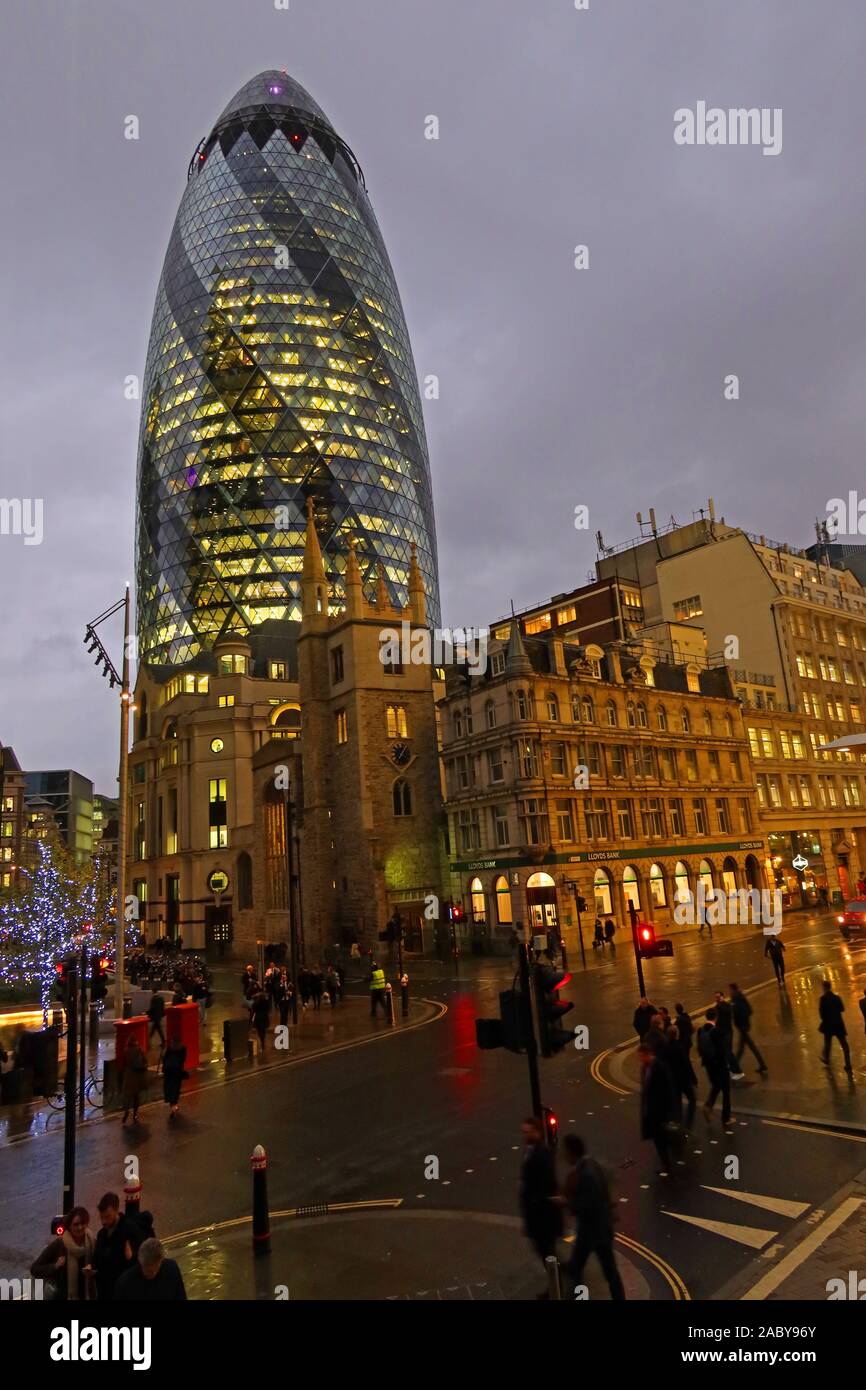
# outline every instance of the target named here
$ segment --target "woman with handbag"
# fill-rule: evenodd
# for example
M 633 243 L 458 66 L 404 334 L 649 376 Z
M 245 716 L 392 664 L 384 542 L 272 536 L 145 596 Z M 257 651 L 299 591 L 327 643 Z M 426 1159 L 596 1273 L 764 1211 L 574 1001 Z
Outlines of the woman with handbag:
M 89 1230 L 89 1212 L 84 1207 L 76 1206 L 64 1217 L 64 1231 L 48 1244 L 31 1267 L 30 1276 L 46 1281 L 51 1291 L 48 1296 L 58 1300 L 83 1300 L 93 1298 L 92 1267 L 95 1241 Z
M 163 1082 L 164 1100 L 170 1107 L 169 1118 L 173 1118 L 178 1113 L 182 1082 L 188 1078 L 188 1073 L 185 1069 L 186 1048 L 178 1038 L 172 1038 L 169 1043 L 163 1058 Z

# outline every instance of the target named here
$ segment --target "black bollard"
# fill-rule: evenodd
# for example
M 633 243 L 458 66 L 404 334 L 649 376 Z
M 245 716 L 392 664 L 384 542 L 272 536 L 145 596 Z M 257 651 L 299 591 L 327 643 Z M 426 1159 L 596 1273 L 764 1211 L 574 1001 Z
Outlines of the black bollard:
M 125 1201 L 125 1215 L 137 1220 L 140 1214 L 142 1190 L 142 1184 L 140 1178 L 134 1178 L 125 1185 L 123 1190 Z
M 250 1160 L 253 1180 L 253 1209 L 252 1213 L 253 1235 L 253 1252 L 255 1256 L 269 1254 L 271 1249 L 267 1186 L 267 1173 L 268 1161 L 266 1152 L 262 1145 L 256 1145 Z

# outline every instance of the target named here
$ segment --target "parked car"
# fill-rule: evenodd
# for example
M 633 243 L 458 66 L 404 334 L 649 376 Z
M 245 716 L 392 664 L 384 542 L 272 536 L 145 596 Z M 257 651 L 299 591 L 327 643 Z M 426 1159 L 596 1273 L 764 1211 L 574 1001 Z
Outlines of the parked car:
M 845 904 L 842 912 L 836 917 L 840 927 L 840 931 L 844 939 L 848 940 L 852 934 L 866 933 L 866 899 L 858 898 Z

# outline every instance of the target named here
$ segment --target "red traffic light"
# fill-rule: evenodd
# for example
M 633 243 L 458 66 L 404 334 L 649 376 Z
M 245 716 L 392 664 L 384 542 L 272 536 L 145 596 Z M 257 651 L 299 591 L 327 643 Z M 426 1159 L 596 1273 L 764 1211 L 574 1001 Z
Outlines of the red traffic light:
M 546 1143 L 551 1148 L 557 1147 L 558 1139 L 558 1122 L 555 1113 L 548 1107 L 543 1107 L 543 1119 Z
M 640 931 L 641 939 L 648 942 L 653 939 L 653 932 L 651 928 L 647 926 L 643 926 Z

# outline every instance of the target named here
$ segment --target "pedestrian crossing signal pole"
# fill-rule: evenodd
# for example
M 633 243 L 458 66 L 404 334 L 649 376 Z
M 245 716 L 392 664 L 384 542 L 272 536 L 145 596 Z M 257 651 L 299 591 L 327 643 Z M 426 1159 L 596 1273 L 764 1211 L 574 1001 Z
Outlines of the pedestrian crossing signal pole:
M 519 945 L 519 977 L 520 989 L 518 1006 L 521 1011 L 521 1029 L 528 1063 L 532 1108 L 532 1113 L 542 1121 L 543 1111 L 541 1098 L 538 1059 L 538 1050 L 532 1014 L 529 966 L 527 946 L 522 941 Z
M 629 900 L 628 905 L 638 981 L 640 998 L 646 998 L 646 991 L 643 974 L 641 953 L 638 932 L 638 926 L 637 913 L 633 902 Z

